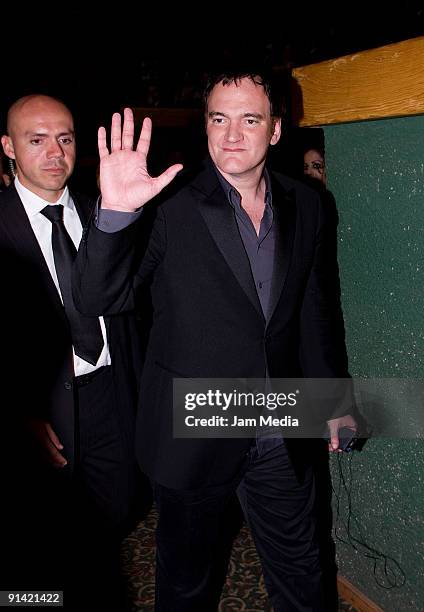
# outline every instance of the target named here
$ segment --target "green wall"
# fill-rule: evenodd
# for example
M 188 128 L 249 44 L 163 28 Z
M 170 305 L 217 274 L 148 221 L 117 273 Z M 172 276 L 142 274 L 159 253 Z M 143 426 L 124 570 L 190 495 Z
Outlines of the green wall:
M 329 186 L 335 197 L 340 215 L 339 234 L 339 261 L 341 273 L 342 295 L 351 373 L 355 377 L 422 379 L 424 362 L 424 116 L 336 125 L 324 127 Z M 398 561 L 407 577 L 404 587 L 386 590 L 377 585 L 373 577 L 373 561 L 346 544 L 337 543 L 339 572 L 388 612 L 424 611 L 424 445 L 422 439 L 375 438 L 368 442 L 361 453 L 355 452 L 352 458 L 352 509 L 361 524 L 362 534 L 369 545 Z M 399 418 L 407 423 L 412 419 L 408 405 L 393 396 L 393 406 Z M 332 458 L 333 482 L 338 480 L 337 458 Z M 342 516 L 346 521 L 348 503 L 346 497 L 342 501 Z M 351 532 L 358 536 L 358 528 L 351 523 Z M 343 464 L 346 471 L 348 458 L 343 456 Z M 389 402 L 383 409 L 391 410 Z

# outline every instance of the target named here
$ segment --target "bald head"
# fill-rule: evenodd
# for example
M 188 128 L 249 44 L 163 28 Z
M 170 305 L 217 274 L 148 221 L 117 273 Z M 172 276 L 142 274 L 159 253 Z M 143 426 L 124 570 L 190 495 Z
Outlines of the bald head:
M 73 125 L 72 113 L 60 99 L 40 94 L 32 94 L 20 98 L 14 102 L 8 110 L 7 119 L 7 131 L 10 136 L 13 131 L 14 127 L 18 124 L 22 115 L 35 113 L 39 111 L 48 112 L 55 112 L 55 109 L 59 109 L 63 112 L 68 114 Z
M 2 143 L 6 155 L 15 160 L 18 179 L 26 188 L 48 201 L 54 203 L 59 199 L 73 170 L 75 161 L 75 144 L 73 118 L 71 113 L 64 103 L 55 98 L 38 94 L 26 96 L 17 100 L 9 109 L 7 121 L 8 136 L 2 136 Z

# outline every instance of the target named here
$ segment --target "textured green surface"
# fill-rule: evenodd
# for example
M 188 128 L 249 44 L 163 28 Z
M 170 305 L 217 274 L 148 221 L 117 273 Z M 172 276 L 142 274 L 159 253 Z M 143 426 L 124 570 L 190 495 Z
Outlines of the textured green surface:
M 414 117 L 330 126 L 325 128 L 329 187 L 336 199 L 340 217 L 339 234 L 339 258 L 351 375 L 363 377 L 424 379 L 424 116 Z M 357 551 L 347 544 L 337 543 L 340 572 L 387 612 L 424 611 L 424 440 L 375 439 L 368 442 L 362 453 L 355 453 L 352 459 L 352 511 L 359 521 L 359 526 L 351 521 L 350 532 L 397 561 L 406 575 L 404 587 L 387 590 L 377 585 L 373 575 L 374 562 L 363 554 L 364 548 L 359 545 Z M 407 405 L 393 399 L 397 414 L 407 421 L 412 418 Z M 341 515 L 346 523 L 348 515 L 348 501 L 345 495 L 341 501 Z M 336 458 L 331 463 L 334 483 L 338 483 L 338 466 Z M 377 571 L 382 579 L 382 563 L 377 563 Z M 343 466 L 347 473 L 348 460 L 344 457 Z M 390 567 L 400 576 L 391 562 Z

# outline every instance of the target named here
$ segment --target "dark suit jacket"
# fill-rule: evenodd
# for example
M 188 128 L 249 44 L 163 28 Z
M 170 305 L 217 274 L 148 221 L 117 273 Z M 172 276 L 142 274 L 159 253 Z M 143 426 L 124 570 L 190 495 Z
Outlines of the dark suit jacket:
M 11 187 L 0 194 L 0 258 L 2 274 L 3 295 L 0 306 L 0 315 L 3 326 L 2 341 L 2 378 L 12 398 L 2 409 L 3 425 L 6 421 L 15 432 L 23 418 L 38 417 L 49 420 L 65 447 L 64 453 L 72 470 L 74 454 L 74 414 L 73 367 L 70 331 L 63 306 L 28 218 L 15 188 Z M 140 357 L 133 316 L 126 316 L 106 320 L 106 325 L 112 360 L 113 373 L 120 397 L 120 417 L 123 429 L 130 445 L 134 427 L 136 398 L 140 368 Z M 72 195 L 83 225 L 87 222 L 92 205 L 86 197 Z
M 274 211 L 278 232 L 271 297 L 270 315 L 264 319 L 251 271 L 234 215 L 210 161 L 194 180 L 159 208 L 147 252 L 141 263 L 136 265 L 133 258 L 136 227 L 132 226 L 114 234 L 103 233 L 92 224 L 77 257 L 75 292 L 77 306 L 87 313 L 117 314 L 134 307 L 137 287 L 153 275 L 151 291 L 154 312 L 141 387 L 140 410 L 138 416 L 137 453 L 142 466 L 153 479 L 169 487 L 190 488 L 223 483 L 233 478 L 243 462 L 250 441 L 243 439 L 174 439 L 172 432 L 172 377 L 209 378 L 263 378 L 267 367 L 270 377 L 347 377 L 347 361 L 344 340 L 336 323 L 342 318 L 336 280 L 338 272 L 333 249 L 329 249 L 325 215 L 317 194 L 301 184 L 284 176 L 271 173 Z M 296 470 L 301 474 L 305 461 L 304 446 L 297 441 L 287 440 Z

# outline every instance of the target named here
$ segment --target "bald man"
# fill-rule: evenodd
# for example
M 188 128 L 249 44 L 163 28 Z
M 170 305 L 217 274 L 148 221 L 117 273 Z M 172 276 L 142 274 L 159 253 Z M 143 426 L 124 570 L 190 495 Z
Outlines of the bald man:
M 77 249 L 92 207 L 90 200 L 70 192 L 66 184 L 74 169 L 76 150 L 73 118 L 70 111 L 60 100 L 41 95 L 31 95 L 17 100 L 9 109 L 6 135 L 1 140 L 5 154 L 16 162 L 15 182 L 0 195 L 0 238 L 3 290 L 0 311 L 5 332 L 2 342 L 2 377 L 14 400 L 3 407 L 3 421 L 7 418 L 3 448 L 8 484 L 14 503 L 9 505 L 6 528 L 16 539 L 16 533 L 8 528 L 22 518 L 19 511 L 31 502 L 31 510 L 23 519 L 26 556 L 20 552 L 16 563 L 23 582 L 16 582 L 12 563 L 9 564 L 9 584 L 0 584 L 1 588 L 64 588 L 74 596 L 76 584 L 91 591 L 95 605 L 100 607 L 101 595 L 105 594 L 101 609 L 117 609 L 117 588 L 111 593 L 111 585 L 117 584 L 118 545 L 134 514 L 140 482 L 133 454 L 133 427 L 137 386 L 134 365 L 140 360 L 134 321 L 128 316 L 83 320 L 96 338 L 96 351 L 80 350 L 80 342 L 84 345 L 87 331 L 79 333 L 77 349 L 73 306 L 65 294 L 62 265 L 58 260 L 53 235 L 57 228 L 49 215 L 60 211 L 60 232 L 64 231 Z M 81 609 L 81 601 L 76 601 L 74 609 Z M 99 580 L 97 585 L 95 568 L 99 569 Z M 27 575 L 21 571 L 26 561 Z

